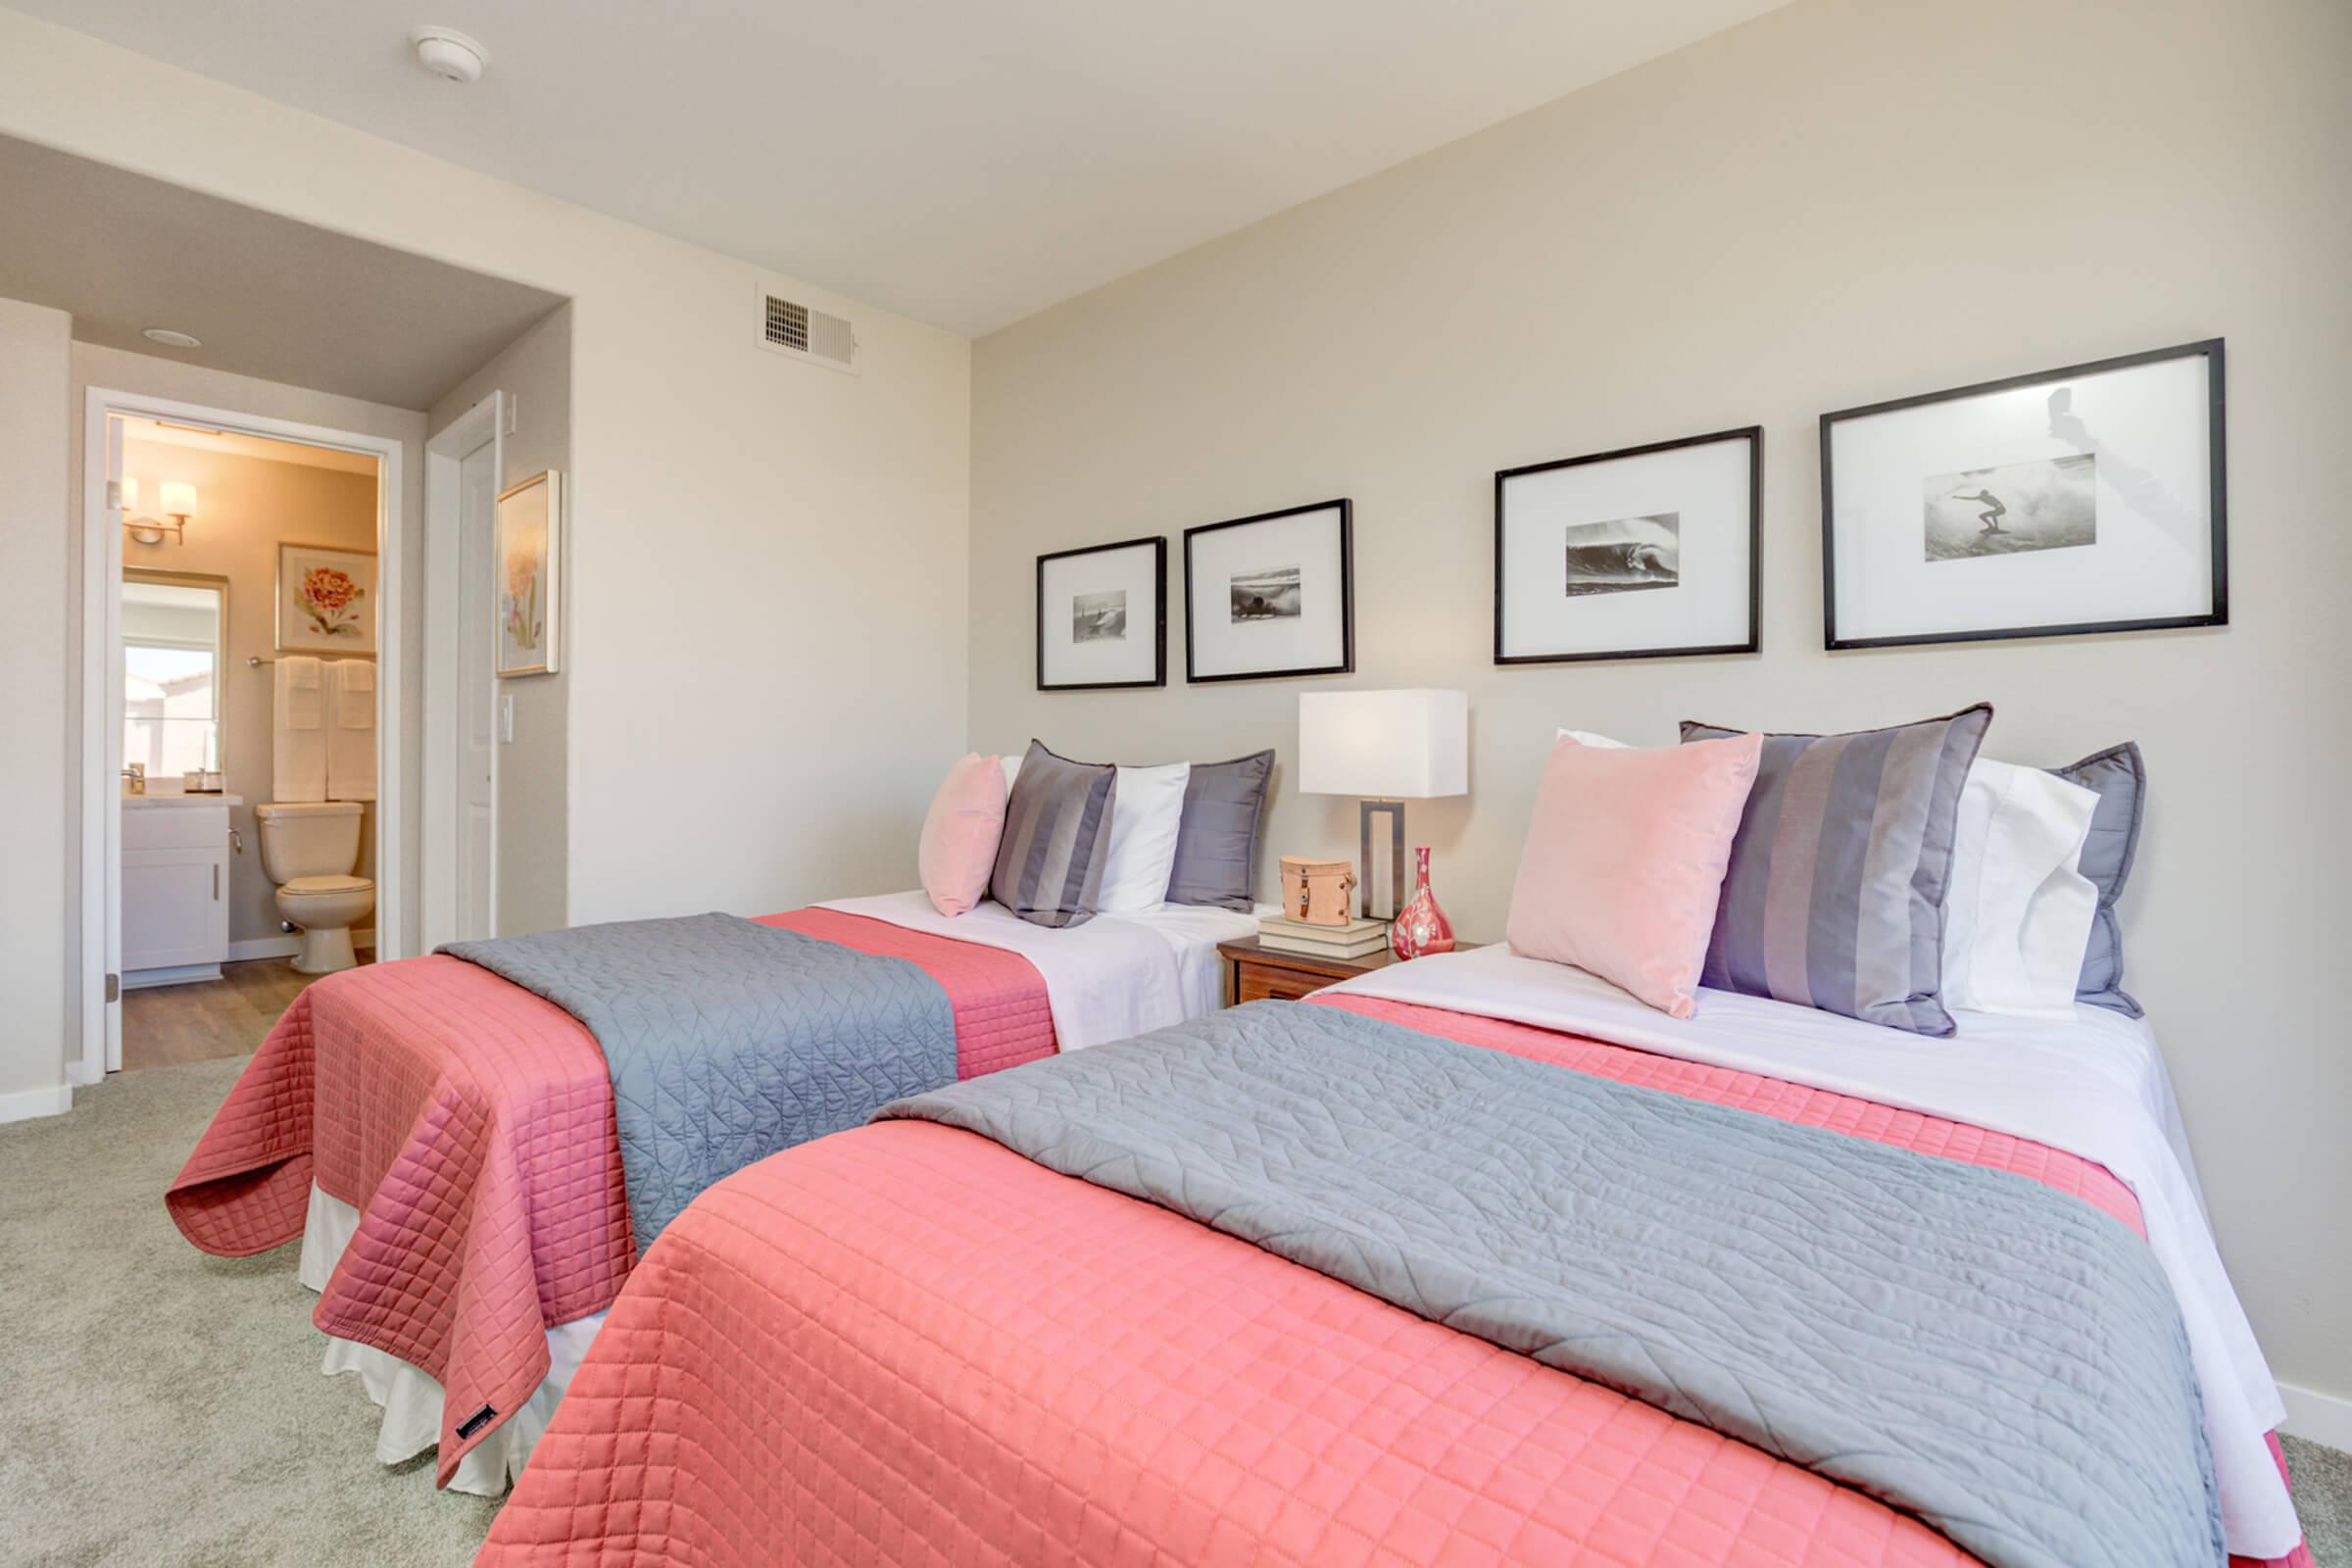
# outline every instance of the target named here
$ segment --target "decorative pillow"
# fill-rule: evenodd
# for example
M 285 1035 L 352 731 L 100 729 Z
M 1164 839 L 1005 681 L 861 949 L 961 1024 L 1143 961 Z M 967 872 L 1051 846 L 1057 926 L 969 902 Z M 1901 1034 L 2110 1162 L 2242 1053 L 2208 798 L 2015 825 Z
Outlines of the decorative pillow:
M 2142 1006 L 2121 988 L 2124 970 L 2120 926 L 2115 907 L 2132 867 L 2144 809 L 2146 779 L 2143 757 L 2136 744 L 2127 742 L 2052 771 L 2059 778 L 2093 791 L 2100 798 L 2077 868 L 2097 888 L 2097 906 L 2078 984 L 2077 1000 L 2136 1018 L 2142 1016 Z
M 1174 864 L 1165 897 L 1169 903 L 1219 906 L 1247 913 L 1254 908 L 1254 863 L 1264 804 L 1276 755 L 1269 750 L 1222 762 L 1192 764 L 1187 784 Z
M 1508 944 L 1516 954 L 1581 967 L 1678 1018 L 1690 1017 L 1730 856 L 1764 743 L 1750 735 L 1669 748 L 1591 747 L 1567 735 L 1558 740 L 1546 765 L 1513 891 L 1507 925 Z
M 1158 908 L 1165 900 L 1176 856 L 1190 767 L 1187 762 L 1148 767 L 1119 766 L 1105 864 L 1097 908 L 1101 913 L 1131 913 Z
M 1002 767 L 1004 792 L 1008 798 L 1015 781 L 1023 759 L 1016 756 L 1003 756 L 998 759 Z
M 1980 759 L 1968 771 L 1955 823 L 1954 869 L 1947 893 L 1941 997 L 1946 1007 L 2036 1017 L 2070 1018 L 2098 897 L 2097 888 L 2076 868 L 2099 797 L 2043 770 Z
M 1006 800 L 999 759 L 973 754 L 954 763 L 927 812 L 918 847 L 918 871 L 923 890 L 942 915 L 955 916 L 971 910 L 986 895 L 1004 825 Z
M 1707 985 L 1819 1008 L 1924 1035 L 1948 1037 L 1956 1027 L 1940 1000 L 1942 932 L 1959 797 L 1993 712 L 1986 704 L 1948 716 L 1891 728 L 1829 736 L 1766 735 L 1757 777 L 1732 854 L 1702 980 Z M 1685 743 L 1722 738 L 1737 731 L 1685 720 Z
M 1095 914 L 1108 850 L 1117 773 L 1112 765 L 1077 763 L 1055 756 L 1033 739 L 1005 807 L 1005 821 L 989 887 L 990 895 L 1022 919 L 1051 928 L 1082 925 Z

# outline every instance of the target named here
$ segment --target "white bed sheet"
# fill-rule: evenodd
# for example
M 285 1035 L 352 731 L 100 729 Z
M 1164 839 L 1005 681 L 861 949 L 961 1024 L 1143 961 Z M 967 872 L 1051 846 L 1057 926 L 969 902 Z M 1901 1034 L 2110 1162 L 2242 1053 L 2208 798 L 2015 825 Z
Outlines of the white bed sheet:
M 988 902 L 961 915 L 943 916 L 921 891 L 826 902 L 818 906 L 1017 954 L 1030 961 L 1045 982 L 1059 1048 L 1068 1051 L 1134 1036 L 1206 1014 L 1222 1005 L 1222 978 L 1215 949 L 1218 943 L 1255 934 L 1261 913 L 1273 913 L 1272 906 L 1247 913 L 1213 907 L 1164 904 L 1154 910 L 1123 915 L 1098 915 L 1078 927 L 1050 928 L 1022 920 L 999 904 Z
M 1756 1073 L 2023 1137 L 2096 1161 L 2132 1187 L 2140 1204 L 2151 1248 L 2180 1302 L 2201 1390 L 2230 1550 L 2253 1557 L 2282 1557 L 2302 1540 L 2292 1503 L 2264 1439 L 2284 1418 L 2280 1396 L 2227 1275 L 2206 1217 L 2168 1074 L 2148 1022 L 2082 1004 L 2068 1021 L 1955 1011 L 1959 1034 L 1936 1040 L 1766 999 L 1702 988 L 1696 1017 L 1678 1021 L 1583 970 L 1518 956 L 1498 945 L 1385 968 L 1338 985 L 1325 994 L 1354 994 L 1525 1023 L 1676 1057 Z

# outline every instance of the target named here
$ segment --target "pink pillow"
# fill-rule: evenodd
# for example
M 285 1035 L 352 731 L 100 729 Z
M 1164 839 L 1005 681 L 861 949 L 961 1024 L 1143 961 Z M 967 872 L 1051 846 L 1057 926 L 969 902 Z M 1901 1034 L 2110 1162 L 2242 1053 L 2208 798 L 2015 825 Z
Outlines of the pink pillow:
M 940 913 L 953 917 L 971 910 L 985 897 L 1004 823 L 1006 795 L 1003 764 L 997 757 L 972 754 L 954 763 L 929 808 L 919 841 L 918 871 L 923 890 Z
M 1691 1016 L 1732 846 L 1760 760 L 1761 736 L 1749 735 L 1672 747 L 1601 749 L 1562 736 L 1547 762 L 1514 888 L 1506 931 L 1509 947 L 1520 955 L 1581 967 L 1680 1019 Z

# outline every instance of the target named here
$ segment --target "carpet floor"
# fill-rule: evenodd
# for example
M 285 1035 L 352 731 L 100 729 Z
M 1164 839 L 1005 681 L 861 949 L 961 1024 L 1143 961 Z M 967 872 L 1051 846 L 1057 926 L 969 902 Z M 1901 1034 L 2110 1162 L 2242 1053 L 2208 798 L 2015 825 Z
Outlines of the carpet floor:
M 295 1281 L 296 1245 L 244 1260 L 214 1259 L 191 1249 L 171 1225 L 160 1198 L 244 1062 L 237 1058 L 123 1073 L 79 1094 L 69 1116 L 0 1127 L 0 1234 L 12 1243 L 0 1280 L 0 1563 L 197 1568 L 392 1563 L 456 1568 L 471 1559 L 498 1504 L 433 1489 L 431 1455 L 389 1469 L 372 1457 L 379 1413 L 354 1378 L 328 1379 L 318 1371 L 324 1342 L 309 1322 L 310 1294 Z M 2301 1514 L 2320 1568 L 2352 1568 L 2352 1455 L 2286 1438 Z

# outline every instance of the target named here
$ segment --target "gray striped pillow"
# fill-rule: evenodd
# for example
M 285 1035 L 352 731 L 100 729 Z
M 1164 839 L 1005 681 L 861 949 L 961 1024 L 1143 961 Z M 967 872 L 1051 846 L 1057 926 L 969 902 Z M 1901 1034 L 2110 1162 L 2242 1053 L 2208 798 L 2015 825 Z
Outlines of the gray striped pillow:
M 1701 981 L 1704 986 L 1772 998 L 1925 1035 L 1949 1036 L 1956 1026 L 1940 1000 L 1940 954 L 1956 816 L 1962 786 L 1993 714 L 1986 704 L 1948 716 L 1897 727 L 1831 736 L 1769 735 L 1734 845 Z M 1685 721 L 1684 742 L 1724 738 L 1740 731 Z
M 1050 927 L 1075 927 L 1095 916 L 1108 846 L 1116 779 L 1114 765 L 1078 763 L 1056 756 L 1033 740 L 1020 765 L 1007 803 L 1004 824 L 989 886 L 990 896 L 1024 920 Z

